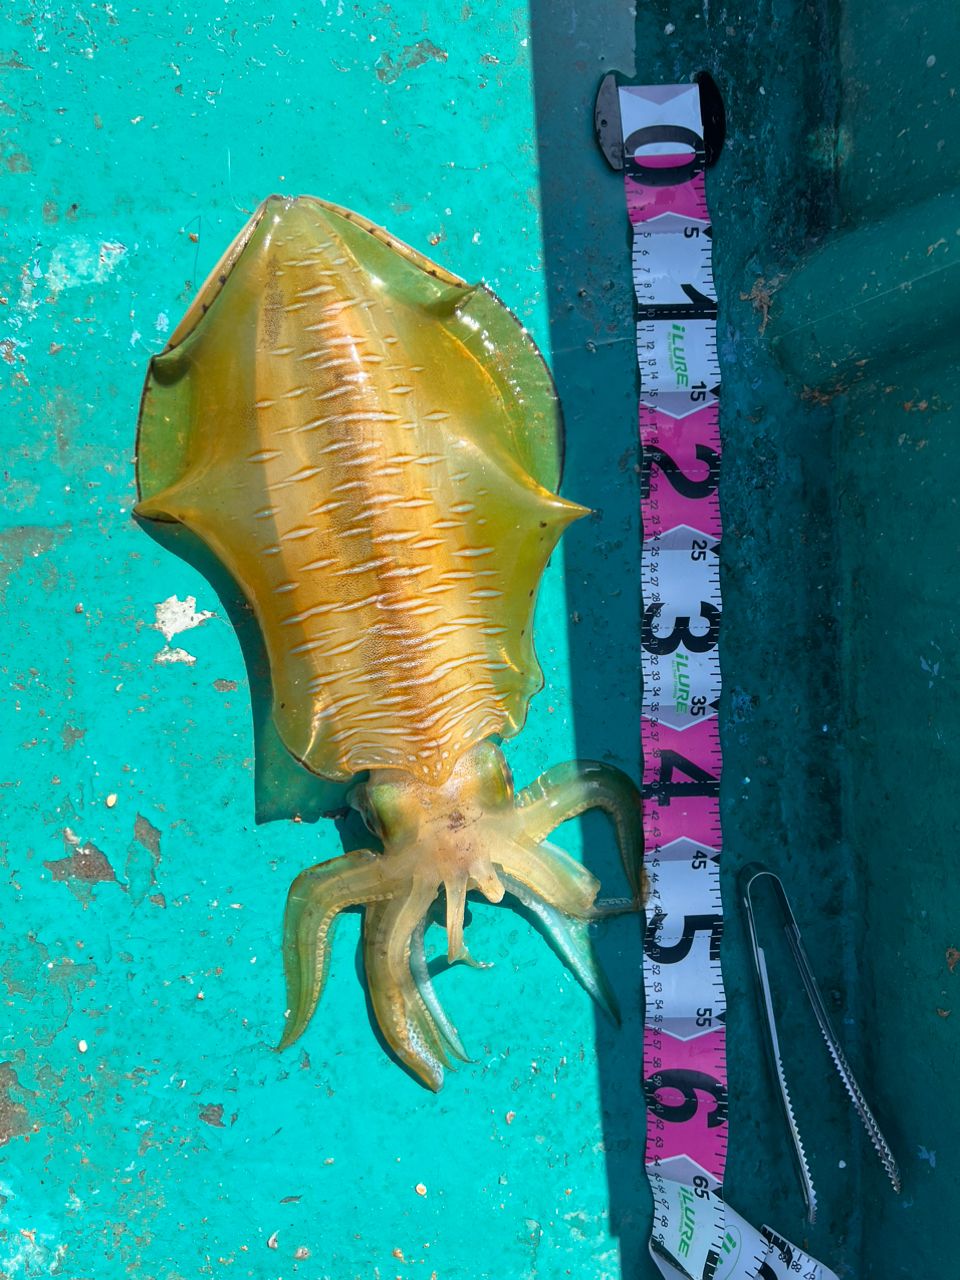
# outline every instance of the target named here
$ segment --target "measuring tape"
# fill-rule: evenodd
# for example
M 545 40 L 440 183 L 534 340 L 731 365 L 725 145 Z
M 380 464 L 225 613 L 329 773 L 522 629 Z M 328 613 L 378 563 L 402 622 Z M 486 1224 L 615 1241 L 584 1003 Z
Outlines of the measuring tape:
M 647 1110 L 646 1168 L 654 1203 L 650 1251 L 667 1280 L 836 1280 L 835 1274 L 766 1227 L 757 1232 L 722 1200 L 728 1129 L 725 1005 L 720 959 L 723 919 L 719 872 L 722 839 L 718 804 L 722 763 L 717 714 L 722 683 L 717 648 L 722 609 L 718 556 L 722 527 L 717 491 L 722 448 L 718 422 L 720 377 L 716 337 L 717 302 L 712 273 L 711 228 L 705 190 L 706 154 L 699 85 L 627 87 L 607 77 L 598 97 L 598 134 L 608 158 L 622 159 L 632 240 L 632 272 L 637 301 L 637 350 L 640 375 L 639 431 L 643 454 L 642 646 L 645 863 L 649 887 L 644 953 L 645 1021 L 643 1078 Z

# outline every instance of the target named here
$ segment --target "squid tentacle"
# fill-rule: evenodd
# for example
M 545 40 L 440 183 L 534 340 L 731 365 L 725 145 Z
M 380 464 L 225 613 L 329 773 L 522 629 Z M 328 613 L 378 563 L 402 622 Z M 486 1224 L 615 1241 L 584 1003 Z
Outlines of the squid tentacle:
M 595 918 L 596 912 L 594 904 L 600 886 L 595 877 L 579 862 L 563 850 L 544 841 L 535 843 L 518 832 L 514 839 L 505 841 L 492 857 L 498 870 L 529 888 L 546 902 L 566 915 L 583 920 Z
M 634 908 L 642 907 L 644 896 L 642 802 L 637 787 L 629 776 L 612 766 L 597 761 L 579 760 L 553 766 L 517 795 L 516 806 L 525 836 L 539 843 L 558 826 L 592 808 L 598 808 L 608 816 L 614 827 L 621 859 L 632 892 Z
M 289 1018 L 278 1046 L 281 1051 L 297 1040 L 309 1021 L 322 993 L 329 965 L 331 934 L 338 915 L 348 907 L 371 901 L 386 892 L 378 855 L 368 850 L 358 850 L 308 868 L 297 876 L 289 890 L 284 919 L 283 957 L 286 980 Z
M 442 1087 L 445 1066 L 450 1065 L 441 1034 L 415 981 L 411 965 L 414 933 L 436 895 L 436 886 L 426 881 L 413 881 L 409 885 L 409 892 L 366 910 L 363 929 L 364 958 L 372 1006 L 384 1038 L 403 1064 L 434 1092 Z
M 440 1033 L 454 1055 L 466 1063 L 471 1060 L 464 1047 L 457 1028 L 443 1008 L 436 993 L 430 972 L 425 949 L 425 933 L 428 919 L 424 918 L 414 931 L 411 946 L 411 970 L 420 995 Z
M 448 961 L 452 963 L 463 947 L 464 943 L 463 930 L 467 888 L 467 878 L 465 874 L 449 878 L 445 883 L 447 950 Z
M 505 887 L 534 918 L 536 924 L 583 987 L 618 1025 L 621 1020 L 617 1000 L 596 956 L 584 922 L 570 919 L 519 881 L 504 874 Z

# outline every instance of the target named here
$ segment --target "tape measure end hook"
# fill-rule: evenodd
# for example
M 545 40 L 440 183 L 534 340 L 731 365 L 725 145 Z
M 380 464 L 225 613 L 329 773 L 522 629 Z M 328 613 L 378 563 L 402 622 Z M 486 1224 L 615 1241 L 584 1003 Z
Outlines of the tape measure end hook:
M 610 71 L 602 77 L 596 94 L 594 110 L 594 127 L 597 144 L 609 167 L 618 173 L 624 170 L 624 158 L 619 96 L 621 80 L 618 72 Z M 719 158 L 726 138 L 726 113 L 722 94 L 710 71 L 702 70 L 690 77 L 699 89 L 703 134 L 704 164 L 707 169 L 713 167 Z

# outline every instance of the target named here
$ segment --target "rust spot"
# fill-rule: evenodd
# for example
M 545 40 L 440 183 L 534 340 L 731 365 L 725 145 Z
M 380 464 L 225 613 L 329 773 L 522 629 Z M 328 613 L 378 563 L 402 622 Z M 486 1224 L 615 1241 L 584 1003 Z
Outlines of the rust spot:
M 59 215 L 57 205 L 53 200 L 48 200 L 43 203 L 42 210 L 43 221 L 49 225 L 55 224 L 58 220 Z
M 87 883 L 116 882 L 116 875 L 105 854 L 90 841 L 76 847 L 72 853 L 63 859 L 44 862 L 44 866 L 50 871 L 55 881 L 78 880 Z
M 16 356 L 15 353 L 16 350 L 14 340 L 7 338 L 0 342 L 0 359 L 11 365 L 15 363 Z
M 228 679 L 215 679 L 212 686 L 219 692 L 231 692 L 237 690 L 238 686 L 236 681 Z
M 204 1104 L 199 1107 L 199 1118 L 205 1123 L 213 1127 L 224 1128 L 223 1117 L 224 1109 L 223 1104 Z
M 951 946 L 946 949 L 946 960 L 949 971 L 953 973 L 960 959 L 960 950 Z

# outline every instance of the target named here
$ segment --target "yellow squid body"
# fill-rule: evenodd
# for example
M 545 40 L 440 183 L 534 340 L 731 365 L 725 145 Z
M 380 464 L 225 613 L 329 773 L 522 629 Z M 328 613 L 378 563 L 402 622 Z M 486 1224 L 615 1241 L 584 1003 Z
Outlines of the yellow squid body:
M 325 860 L 296 877 L 283 921 L 288 1017 L 281 1048 L 302 1034 L 324 989 L 335 917 L 348 906 L 363 905 L 364 962 L 374 1011 L 391 1050 L 412 1073 L 435 1090 L 462 1045 L 434 992 L 423 942 L 437 895 L 445 899 L 448 960 L 464 959 L 464 906 L 471 890 L 496 903 L 508 892 L 546 934 L 581 983 L 608 1008 L 613 1004 L 587 935 L 599 885 L 584 867 L 545 838 L 557 825 L 594 806 L 612 818 L 635 901 L 641 897 L 639 795 L 629 779 L 607 765 L 581 761 L 552 769 L 518 795 L 496 738 L 517 733 L 542 678 L 533 650 L 532 619 L 539 578 L 563 530 L 585 510 L 558 495 L 562 425 L 551 379 L 535 345 L 510 312 L 483 286 L 470 286 L 355 214 L 313 198 L 265 200 L 219 262 L 163 352 L 151 360 L 141 405 L 137 465 L 140 517 L 181 523 L 203 540 L 240 586 L 256 615 L 269 659 L 275 728 L 288 751 L 317 775 L 337 781 L 360 777 L 349 798 L 381 846 Z
M 182 522 L 212 547 L 251 600 L 264 636 L 273 679 L 275 723 L 288 750 L 318 775 L 341 780 L 375 767 L 397 767 L 430 781 L 445 781 L 460 756 L 487 736 L 515 734 L 542 679 L 531 641 L 535 587 L 561 532 L 583 509 L 554 495 L 543 483 L 558 480 L 558 418 L 547 372 L 533 344 L 513 318 L 483 287 L 471 287 L 353 215 L 317 200 L 269 198 L 233 244 L 162 354 L 153 361 L 141 411 L 139 515 Z

